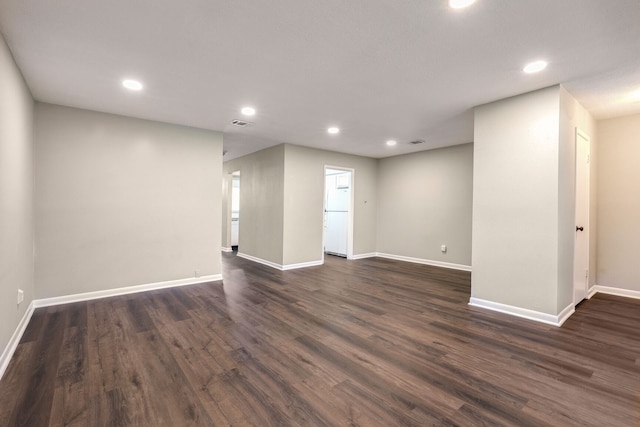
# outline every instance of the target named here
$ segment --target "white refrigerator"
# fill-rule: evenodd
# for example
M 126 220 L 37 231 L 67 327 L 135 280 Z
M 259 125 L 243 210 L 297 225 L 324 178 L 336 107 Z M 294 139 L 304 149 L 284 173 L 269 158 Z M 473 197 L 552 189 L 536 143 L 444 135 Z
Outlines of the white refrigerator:
M 350 204 L 351 200 L 350 187 L 350 172 L 347 173 L 338 175 L 330 175 L 326 177 L 325 223 L 325 253 L 336 255 L 347 257 L 347 240 Z

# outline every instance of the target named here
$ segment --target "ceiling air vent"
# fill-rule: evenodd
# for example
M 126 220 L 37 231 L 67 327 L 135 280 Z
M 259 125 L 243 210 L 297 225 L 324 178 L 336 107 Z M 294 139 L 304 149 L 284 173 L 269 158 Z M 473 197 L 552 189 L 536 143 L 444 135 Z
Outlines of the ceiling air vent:
M 252 124 L 249 122 L 236 119 L 235 119 L 230 122 L 235 126 L 242 127 Z
M 410 141 L 409 144 L 416 145 L 421 144 L 425 142 L 424 140 L 421 140 L 417 139 L 419 140 Z

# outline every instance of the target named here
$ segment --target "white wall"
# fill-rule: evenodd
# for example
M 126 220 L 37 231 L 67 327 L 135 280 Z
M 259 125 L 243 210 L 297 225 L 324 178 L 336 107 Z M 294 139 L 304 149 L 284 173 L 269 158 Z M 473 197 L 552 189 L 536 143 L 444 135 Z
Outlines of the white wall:
M 36 298 L 53 297 L 179 279 L 193 278 L 197 269 L 200 276 L 221 274 L 220 245 L 222 144 L 221 133 L 39 103 L 36 107 L 35 181 L 36 207 Z
M 325 172 L 325 165 L 354 169 L 353 182 L 354 211 L 353 250 L 354 256 L 372 253 L 376 251 L 376 207 L 377 203 L 376 186 L 377 160 L 369 158 L 285 144 L 284 219 L 283 259 L 285 265 L 321 261 L 323 254 L 323 219 Z
M 559 209 L 558 203 L 559 153 L 559 86 L 545 89 L 481 106 L 475 109 L 473 192 L 472 297 L 553 315 L 557 314 L 558 249 Z
M 0 36 L 0 354 L 5 349 L 20 320 L 34 297 L 34 278 L 33 255 L 34 245 L 33 214 L 33 100 L 20 72 L 1 34 Z M 17 306 L 17 289 L 23 289 L 25 298 L 22 304 Z
M 640 253 L 640 227 L 638 223 L 640 218 L 640 114 L 598 121 L 598 200 L 597 213 L 598 217 L 597 278 L 598 285 L 640 292 L 640 265 L 638 257 Z
M 387 158 L 379 160 L 378 179 L 377 252 L 433 261 L 445 262 L 467 266 L 471 266 L 471 243 L 473 168 L 473 143 Z M 442 253 L 440 249 L 442 244 L 447 244 L 447 253 Z

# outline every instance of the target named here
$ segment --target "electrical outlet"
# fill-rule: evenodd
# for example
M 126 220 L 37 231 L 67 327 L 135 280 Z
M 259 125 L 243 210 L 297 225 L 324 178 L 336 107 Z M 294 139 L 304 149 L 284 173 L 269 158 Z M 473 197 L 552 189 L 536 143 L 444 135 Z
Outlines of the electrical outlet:
M 200 271 L 197 269 L 195 269 L 194 272 L 194 277 L 198 278 L 199 276 L 200 278 Z
M 17 302 L 18 306 L 22 301 L 23 303 L 24 298 L 24 294 L 23 290 L 19 289 L 18 288 L 17 295 Z
M 446 253 L 447 251 L 447 246 L 445 245 L 441 245 L 441 251 L 442 253 Z

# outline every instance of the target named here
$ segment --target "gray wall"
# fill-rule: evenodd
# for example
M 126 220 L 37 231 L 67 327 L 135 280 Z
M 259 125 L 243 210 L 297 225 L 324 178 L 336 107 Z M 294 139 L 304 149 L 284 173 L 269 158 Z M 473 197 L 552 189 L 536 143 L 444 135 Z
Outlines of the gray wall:
M 598 203 L 597 212 L 598 218 L 597 279 L 598 285 L 620 288 L 640 292 L 640 265 L 638 257 L 640 253 L 640 228 L 638 224 L 640 217 L 640 114 L 598 121 Z
M 226 162 L 224 166 L 225 180 L 222 185 L 226 195 L 230 190 L 230 174 L 239 169 L 241 174 L 241 193 L 239 252 L 284 266 L 322 260 L 324 173 L 324 165 L 354 169 L 354 221 L 353 254 L 357 256 L 378 252 L 466 265 L 471 265 L 472 148 L 471 144 L 379 160 L 286 144 Z M 229 219 L 222 225 L 223 247 L 228 247 Z M 223 214 L 228 217 L 230 209 L 226 196 L 223 202 Z M 448 245 L 448 253 L 442 254 L 439 246 L 444 243 Z
M 475 109 L 473 194 L 472 297 L 554 315 L 557 314 L 558 246 L 559 112 L 559 86 L 545 89 L 481 106 Z
M 378 182 L 378 198 L 377 251 L 382 253 L 471 266 L 471 238 L 473 171 L 473 143 L 382 159 L 379 163 Z M 440 249 L 442 244 L 447 244 L 447 253 L 442 253 Z
M 0 34 L 0 353 L 4 350 L 34 296 L 34 276 L 33 191 L 33 100 L 4 40 Z M 18 288 L 26 292 L 24 301 L 19 307 L 16 300 Z
M 44 298 L 194 277 L 197 269 L 200 276 L 221 274 L 220 247 L 222 143 L 221 133 L 39 103 L 36 107 L 35 181 L 36 207 L 36 297 Z
M 324 189 L 324 165 L 355 169 L 353 178 L 354 208 L 353 252 L 354 256 L 376 252 L 376 183 L 377 163 L 375 159 L 286 144 L 285 149 L 284 213 L 283 264 L 288 265 L 300 263 L 318 261 L 322 260 Z
M 240 191 L 239 252 L 254 257 L 280 265 L 283 263 L 283 221 L 284 175 L 284 145 L 279 145 L 224 163 L 224 187 L 228 189 L 224 202 L 223 210 L 227 213 L 227 220 L 222 228 L 222 235 L 229 239 L 230 208 L 228 195 L 231 191 L 231 173 L 240 170 Z M 222 246 L 230 247 L 228 239 Z

